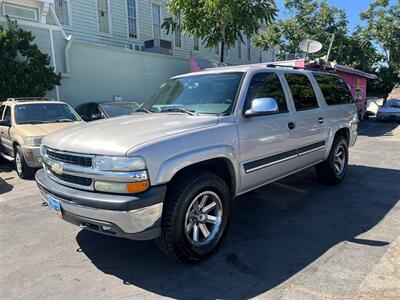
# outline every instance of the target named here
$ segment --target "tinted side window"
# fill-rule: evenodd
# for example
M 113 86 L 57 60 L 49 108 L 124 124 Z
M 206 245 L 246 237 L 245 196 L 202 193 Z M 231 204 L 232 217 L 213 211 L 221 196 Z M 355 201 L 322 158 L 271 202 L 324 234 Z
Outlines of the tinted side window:
M 11 121 L 11 109 L 8 105 L 5 110 L 4 116 L 3 118 L 4 120 L 8 120 Z
M 279 113 L 283 113 L 288 112 L 287 104 L 283 89 L 277 74 L 273 73 L 256 73 L 253 77 L 250 84 L 246 98 L 245 107 L 245 111 L 251 107 L 251 103 L 253 99 L 260 98 L 273 98 L 278 102 Z
M 286 73 L 285 77 L 288 83 L 294 101 L 295 107 L 297 111 L 302 110 L 312 109 L 318 107 L 318 102 L 313 88 L 307 76 L 300 74 Z
M 2 119 L 5 106 L 3 105 L 1 105 L 0 108 L 0 119 Z
M 354 103 L 352 95 L 345 81 L 341 78 L 335 75 L 324 74 L 318 73 L 314 73 L 314 76 L 319 85 L 320 88 L 327 104 L 327 105 L 331 105 L 344 104 Z

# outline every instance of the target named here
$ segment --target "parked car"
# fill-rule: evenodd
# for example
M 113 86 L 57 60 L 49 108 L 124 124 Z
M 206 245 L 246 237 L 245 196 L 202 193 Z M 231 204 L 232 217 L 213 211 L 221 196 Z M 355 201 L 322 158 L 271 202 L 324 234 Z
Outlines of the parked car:
M 357 109 L 350 91 L 344 81 L 336 75 L 311 71 L 249 66 L 238 66 L 210 70 L 174 77 L 167 82 L 132 115 L 105 121 L 89 123 L 75 130 L 63 130 L 45 137 L 41 148 L 45 169 L 36 172 L 36 180 L 42 196 L 52 210 L 66 221 L 86 229 L 107 235 L 138 240 L 157 239 L 158 246 L 169 256 L 184 262 L 198 262 L 210 255 L 221 241 L 231 218 L 232 199 L 259 187 L 314 165 L 321 182 L 331 185 L 340 183 L 346 174 L 349 155 L 348 148 L 354 145 L 357 135 Z
M 400 99 L 391 99 L 386 102 L 383 107 L 380 108 L 377 113 L 376 117 L 378 121 L 386 121 L 384 120 L 393 121 L 400 121 Z
M 372 97 L 368 97 L 367 100 L 367 108 L 366 115 L 368 116 L 372 116 L 376 115 L 379 109 L 383 104 L 384 103 L 384 99 L 382 98 Z
M 36 170 L 42 166 L 42 159 L 40 153 L 40 145 L 44 136 L 48 134 L 81 122 L 80 118 L 72 108 L 68 104 L 50 99 L 46 98 L 12 98 L 2 103 L 0 107 L 0 155 L 6 159 L 15 162 L 16 171 L 19 177 L 24 178 L 30 178 Z
M 81 116 L 83 120 L 87 122 L 106 118 L 110 118 L 130 114 L 134 112 L 139 108 L 139 104 L 135 102 L 123 101 L 114 101 L 110 102 L 100 102 L 102 103 L 92 102 L 84 103 L 76 107 L 77 113 Z

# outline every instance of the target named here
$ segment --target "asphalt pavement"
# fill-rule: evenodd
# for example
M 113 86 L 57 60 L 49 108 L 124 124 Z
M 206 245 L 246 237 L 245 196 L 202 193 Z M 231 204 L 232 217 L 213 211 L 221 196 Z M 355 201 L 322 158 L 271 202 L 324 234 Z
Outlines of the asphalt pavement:
M 83 230 L 54 217 L 47 207 L 43 207 L 34 181 L 20 180 L 7 161 L 0 160 L 0 299 L 102 299 L 131 298 L 142 299 L 164 297 L 184 299 L 211 299 L 218 298 L 239 299 L 257 297 L 268 299 L 400 299 L 400 125 L 368 121 L 361 124 L 359 137 L 355 147 L 350 150 L 350 165 L 346 179 L 339 186 L 327 187 L 318 183 L 312 168 L 256 190 L 234 200 L 233 220 L 226 238 L 213 257 L 196 266 L 179 264 L 165 257 L 152 242 L 138 242 L 104 236 Z

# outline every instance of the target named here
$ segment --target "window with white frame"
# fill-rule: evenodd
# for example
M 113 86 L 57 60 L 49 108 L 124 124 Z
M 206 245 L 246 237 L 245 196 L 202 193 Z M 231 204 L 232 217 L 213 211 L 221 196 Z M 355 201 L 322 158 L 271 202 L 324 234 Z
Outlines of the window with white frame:
M 99 32 L 101 33 L 105 33 L 107 34 L 111 32 L 110 29 L 110 5 L 109 0 L 97 0 L 98 23 Z
M 238 58 L 241 59 L 242 57 L 242 43 L 239 37 L 237 41 L 237 46 Z
M 196 37 L 194 37 L 193 40 L 194 45 L 193 48 L 194 46 L 194 51 L 199 51 L 199 39 Z
M 70 25 L 69 6 L 69 0 L 54 0 L 54 9 L 57 17 L 59 21 L 62 25 Z
M 251 38 L 249 37 L 247 37 L 247 58 L 250 62 L 251 58 Z
M 182 35 L 180 30 L 178 29 L 176 30 L 175 31 L 175 47 L 181 48 L 182 46 Z M 176 16 L 178 23 L 180 19 L 180 14 L 177 14 Z
M 128 37 L 131 38 L 137 38 L 137 19 L 136 4 L 136 0 L 127 0 L 127 12 L 128 32 Z
M 2 10 L 3 8 L 3 15 L 8 16 L 11 18 L 16 18 L 31 21 L 37 22 L 38 20 L 38 13 L 37 9 L 33 8 L 16 5 L 14 5 L 7 3 L 3 3 Z
M 161 37 L 161 9 L 160 5 L 156 3 L 152 3 L 152 7 L 153 23 L 153 34 L 155 39 L 160 39 Z

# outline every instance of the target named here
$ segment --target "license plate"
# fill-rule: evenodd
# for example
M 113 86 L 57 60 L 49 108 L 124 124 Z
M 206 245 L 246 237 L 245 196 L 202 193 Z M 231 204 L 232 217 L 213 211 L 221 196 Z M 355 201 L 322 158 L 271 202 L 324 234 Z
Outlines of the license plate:
M 47 196 L 48 204 L 49 208 L 53 211 L 56 216 L 62 218 L 62 213 L 61 208 L 60 201 L 56 199 L 51 196 Z

